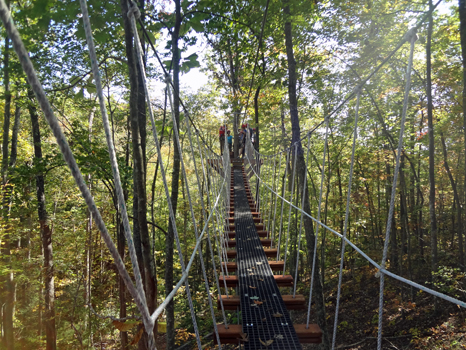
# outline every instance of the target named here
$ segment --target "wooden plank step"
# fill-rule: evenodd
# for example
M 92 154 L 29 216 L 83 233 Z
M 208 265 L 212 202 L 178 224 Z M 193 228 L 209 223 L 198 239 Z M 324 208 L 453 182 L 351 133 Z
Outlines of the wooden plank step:
M 264 230 L 262 230 L 257 232 L 260 238 L 261 237 L 267 237 L 267 234 L 268 232 Z M 235 231 L 232 231 L 228 232 L 228 237 L 230 238 L 234 238 L 236 237 L 236 233 Z
M 283 300 L 288 310 L 304 310 L 306 307 L 306 303 L 304 295 L 296 295 L 294 299 L 292 295 L 282 295 Z M 225 310 L 236 310 L 240 305 L 240 295 L 229 295 L 227 298 L 227 295 L 221 295 L 223 306 Z M 220 295 L 217 299 L 217 307 L 220 311 L 221 307 L 220 300 Z
M 306 329 L 306 324 L 294 324 L 294 327 L 297 334 L 298 338 L 301 343 L 312 343 L 317 344 L 322 342 L 322 332 L 320 328 L 317 324 L 309 324 L 309 328 Z
M 262 246 L 269 247 L 272 245 L 272 240 L 270 239 L 260 239 Z M 237 243 L 236 240 L 228 240 L 227 245 L 229 247 L 236 247 Z
M 278 287 L 292 287 L 293 285 L 293 277 L 290 275 L 274 275 L 275 282 L 277 283 Z M 224 286 L 224 280 L 226 283 L 227 287 L 236 287 L 238 284 L 238 276 L 231 275 L 229 276 L 225 276 L 221 275 L 219 279 L 220 286 Z
M 270 249 L 264 249 L 264 251 L 267 257 L 271 257 L 275 258 L 277 255 L 277 248 L 274 248 Z M 233 259 L 236 258 L 237 253 L 236 250 L 227 250 L 227 258 Z
M 217 324 L 217 328 L 221 344 L 239 344 L 239 339 L 241 339 L 240 333 L 242 332 L 242 325 L 234 325 L 230 324 L 227 329 L 224 324 Z M 214 344 L 217 344 L 217 338 L 218 337 L 214 336 Z
M 261 218 L 257 217 L 253 217 L 254 224 L 255 223 L 259 223 L 261 222 Z M 228 220 L 229 223 L 234 223 L 235 219 L 234 217 L 230 217 L 227 219 L 225 220 Z
M 294 327 L 297 334 L 298 338 L 301 343 L 312 343 L 317 344 L 322 342 L 322 333 L 319 326 L 316 324 L 310 324 L 307 330 L 305 324 L 295 324 Z M 239 344 L 241 339 L 242 325 L 229 325 L 227 330 L 223 324 L 218 324 L 217 327 L 219 333 L 219 337 L 222 344 Z M 216 337 L 214 337 L 214 342 L 216 342 Z
M 269 265 L 273 272 L 274 271 L 279 271 L 283 270 L 284 266 L 284 261 L 268 261 Z M 237 262 L 222 262 L 223 267 L 225 268 L 225 264 L 228 271 L 229 272 L 236 272 L 237 268 Z

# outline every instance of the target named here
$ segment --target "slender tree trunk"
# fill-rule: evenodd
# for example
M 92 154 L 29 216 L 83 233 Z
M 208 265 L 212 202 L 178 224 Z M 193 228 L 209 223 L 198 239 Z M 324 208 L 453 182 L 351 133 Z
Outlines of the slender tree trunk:
M 128 63 L 130 83 L 130 110 L 131 130 L 133 153 L 133 211 L 134 217 L 133 232 L 134 242 L 138 259 L 138 263 L 143 278 L 147 304 L 150 314 L 155 310 L 156 300 L 156 286 L 155 273 L 153 270 L 149 233 L 147 223 L 147 204 L 145 180 L 145 161 L 144 156 L 145 146 L 145 104 L 140 99 L 139 81 L 140 77 L 138 73 L 136 53 L 133 47 L 133 36 L 131 28 L 131 24 L 127 16 L 129 4 L 128 0 L 121 0 L 121 6 L 125 31 L 126 53 L 128 59 Z M 138 348 L 141 350 L 147 349 L 147 334 L 143 335 L 142 340 L 138 344 Z M 144 111 L 139 110 L 140 105 Z
M 254 98 L 255 121 L 255 130 L 256 128 L 255 135 L 255 142 L 254 146 L 257 151 L 259 151 L 259 111 L 258 100 L 261 88 L 261 85 L 259 85 L 256 90 Z
M 10 245 L 11 247 L 10 232 L 11 228 L 8 223 L 9 217 L 9 201 L 11 189 L 8 183 L 9 137 L 10 123 L 11 96 L 9 78 L 9 51 L 10 41 L 8 37 L 5 38 L 3 64 L 5 97 L 3 134 L 1 176 L 2 174 L 2 216 L 5 223 L 5 232 L 2 243 L 2 260 L 9 271 L 6 272 L 6 276 L 2 276 L 2 287 L 3 291 L 1 300 L 3 305 L 2 321 L 4 334 L 4 339 L 8 350 L 14 350 L 14 332 L 13 323 L 15 286 L 14 275 L 11 268 L 11 260 Z
M 451 172 L 448 162 L 448 157 L 447 152 L 446 145 L 443 133 L 440 133 L 443 152 L 444 167 L 447 173 L 453 190 L 454 198 L 454 207 L 456 207 L 457 223 L 457 231 L 459 247 L 459 261 L 460 267 L 463 271 L 465 270 L 464 261 L 463 235 L 463 231 L 461 207 L 456 183 Z
M 459 11 L 460 27 L 461 49 L 462 58 L 463 74 L 463 86 L 462 101 L 463 117 L 464 153 L 464 172 L 463 195 L 463 204 L 466 203 L 466 0 L 459 0 Z M 463 217 L 466 217 L 466 204 L 463 209 Z M 466 230 L 466 223 L 463 223 L 463 230 Z
M 435 187 L 435 150 L 434 137 L 433 114 L 432 89 L 431 66 L 431 45 L 433 21 L 432 13 L 430 13 L 429 17 L 427 41 L 426 46 L 426 78 L 427 84 L 426 88 L 427 100 L 428 126 L 429 148 L 429 183 L 430 187 L 429 192 L 429 210 L 430 220 L 431 256 L 431 271 L 432 273 L 436 272 L 438 267 L 437 246 L 437 220 L 435 210 L 435 196 L 436 192 Z M 429 0 L 429 8 L 432 9 L 432 0 Z
M 178 129 L 179 125 L 180 110 L 179 95 L 179 82 L 180 60 L 178 42 L 181 23 L 181 0 L 175 0 L 175 25 L 172 34 L 172 52 L 173 74 L 174 91 L 173 102 L 173 106 L 175 119 Z M 171 220 L 169 220 L 169 225 L 166 240 L 166 250 L 165 289 L 167 295 L 173 290 L 173 262 L 174 228 Z M 174 142 L 174 148 L 171 198 L 174 214 L 176 217 L 179 190 L 180 170 L 180 151 L 177 142 Z M 175 349 L 175 326 L 174 303 L 173 298 L 168 304 L 166 308 L 167 332 L 166 336 L 167 342 L 167 350 L 171 350 Z
M 290 16 L 289 0 L 287 0 L 282 1 L 285 18 L 285 42 L 287 55 L 289 82 L 288 90 L 289 94 L 290 113 L 292 128 L 292 144 L 297 143 L 297 172 L 300 179 L 299 183 L 304 184 L 307 170 L 302 147 L 300 140 L 300 130 L 296 89 L 296 63 L 294 57 L 292 38 L 292 26 Z M 319 259 L 317 254 L 314 276 L 315 295 L 314 298 L 316 304 L 317 316 L 319 325 L 323 333 L 323 337 L 322 348 L 326 350 L 330 348 L 330 340 L 328 334 L 326 320 L 325 303 L 323 293 L 323 288 L 320 274 Z M 308 256 L 313 256 L 315 243 L 315 236 L 311 219 L 305 215 L 304 220 L 304 225 L 308 251 Z M 304 201 L 303 211 L 311 214 L 307 182 L 304 186 L 304 193 L 302 193 Z
M 44 259 L 44 264 L 43 271 L 45 288 L 44 289 L 44 316 L 43 314 L 46 336 L 46 350 L 56 350 L 56 335 L 55 318 L 54 295 L 54 270 L 53 261 L 52 234 L 49 225 L 46 207 L 45 194 L 44 175 L 39 172 L 36 176 L 36 183 L 38 206 L 38 212 Z M 30 100 L 29 109 L 32 127 L 32 133 L 34 145 L 34 162 L 38 163 L 42 162 L 42 152 L 40 128 L 32 90 L 28 90 L 28 95 Z

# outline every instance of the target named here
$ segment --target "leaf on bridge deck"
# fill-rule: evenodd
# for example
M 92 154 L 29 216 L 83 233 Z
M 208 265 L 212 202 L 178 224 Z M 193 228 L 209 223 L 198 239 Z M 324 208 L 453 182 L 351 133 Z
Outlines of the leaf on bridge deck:
M 249 340 L 248 334 L 246 334 L 242 332 L 240 332 L 240 334 L 241 338 L 238 338 L 239 340 L 244 342 L 248 342 Z
M 272 339 L 268 340 L 264 342 L 265 341 L 262 341 L 259 337 L 259 339 L 261 343 L 262 344 L 267 347 L 273 343 L 275 341 Z

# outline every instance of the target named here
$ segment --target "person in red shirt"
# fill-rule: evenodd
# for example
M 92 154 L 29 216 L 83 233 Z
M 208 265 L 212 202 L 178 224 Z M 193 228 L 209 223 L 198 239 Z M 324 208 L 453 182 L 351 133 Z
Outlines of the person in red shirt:
M 223 154 L 225 143 L 225 127 L 222 125 L 219 130 L 219 134 L 220 148 L 220 153 L 222 157 L 223 155 Z

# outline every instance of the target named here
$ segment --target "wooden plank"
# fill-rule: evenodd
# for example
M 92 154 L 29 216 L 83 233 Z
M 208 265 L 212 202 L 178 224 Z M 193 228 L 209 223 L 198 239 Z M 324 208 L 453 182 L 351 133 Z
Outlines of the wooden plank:
M 294 324 L 294 327 L 297 334 L 300 342 L 303 343 L 314 343 L 314 344 L 323 342 L 322 341 L 322 332 L 320 328 L 317 324 L 309 324 L 309 328 L 306 328 L 306 324 Z
M 274 271 L 282 271 L 284 266 L 284 261 L 268 261 L 269 265 L 273 272 Z M 236 272 L 237 268 L 237 262 L 222 262 L 223 267 L 226 268 L 227 268 L 228 272 Z
M 297 334 L 298 338 L 301 343 L 312 343 L 317 344 L 322 342 L 322 332 L 317 324 L 310 324 L 307 330 L 305 324 L 295 324 L 294 327 Z M 229 325 L 227 330 L 223 324 L 218 324 L 217 327 L 219 334 L 220 341 L 224 344 L 239 344 L 241 338 L 242 326 L 240 325 Z M 216 337 L 214 337 L 214 341 L 216 342 Z
M 273 244 L 272 243 L 271 239 L 260 239 L 262 246 L 269 247 Z M 228 240 L 227 245 L 229 247 L 236 247 L 237 243 L 235 240 Z
M 257 232 L 260 238 L 261 237 L 267 237 L 268 232 L 264 230 L 262 230 Z M 236 236 L 236 232 L 234 231 L 229 231 L 228 233 L 228 237 L 231 238 L 235 238 Z
M 267 257 L 276 257 L 277 253 L 277 248 L 273 248 L 271 249 L 264 249 L 264 251 Z M 227 250 L 227 258 L 231 258 L 232 259 L 236 258 L 237 253 L 236 250 Z
M 274 275 L 275 282 L 276 282 L 279 287 L 289 287 L 293 286 L 293 277 L 290 275 Z M 224 286 L 224 280 L 226 283 L 227 287 L 236 287 L 238 284 L 238 276 L 225 276 L 221 275 L 219 279 L 220 286 Z
M 305 299 L 303 295 L 296 295 L 295 299 L 292 295 L 282 295 L 283 300 L 288 310 L 300 310 L 305 309 L 306 305 Z M 237 310 L 240 306 L 240 295 L 221 295 L 223 306 L 225 310 Z M 217 299 L 217 307 L 220 311 L 221 307 L 220 300 L 220 295 Z

